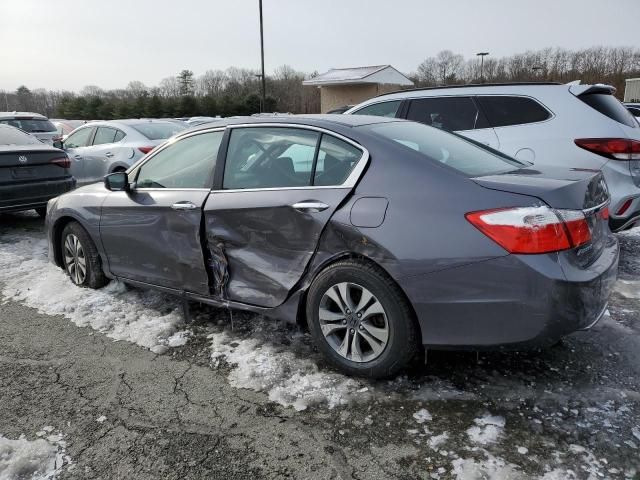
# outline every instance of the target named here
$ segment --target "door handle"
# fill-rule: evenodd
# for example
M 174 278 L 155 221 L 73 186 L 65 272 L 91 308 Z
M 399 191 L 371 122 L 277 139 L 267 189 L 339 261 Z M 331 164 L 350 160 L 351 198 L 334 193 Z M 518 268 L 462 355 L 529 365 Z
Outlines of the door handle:
M 329 205 L 321 202 L 315 201 L 306 201 L 302 202 L 296 203 L 291 207 L 302 212 L 320 212 L 329 208 Z
M 115 155 L 110 152 L 106 152 L 105 155 L 106 157 L 111 158 Z
M 76 155 L 73 155 L 73 158 L 77 160 L 81 160 L 82 156 L 78 154 L 74 154 Z
M 177 202 L 170 206 L 174 210 L 192 210 L 197 208 L 197 206 L 191 202 L 187 201 L 183 201 L 181 202 Z

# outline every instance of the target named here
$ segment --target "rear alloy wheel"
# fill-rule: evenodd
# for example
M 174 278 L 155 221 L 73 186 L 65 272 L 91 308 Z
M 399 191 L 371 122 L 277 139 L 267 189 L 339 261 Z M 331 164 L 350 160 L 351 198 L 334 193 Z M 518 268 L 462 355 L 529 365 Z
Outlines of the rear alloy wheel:
M 332 265 L 318 275 L 309 289 L 307 301 L 307 316 L 310 331 L 317 346 L 332 364 L 349 374 L 373 377 L 383 377 L 392 375 L 405 366 L 415 355 L 419 347 L 418 331 L 412 310 L 404 295 L 395 282 L 379 268 L 371 264 L 355 260 L 345 260 Z
M 77 222 L 71 222 L 64 229 L 62 235 L 61 253 L 64 268 L 73 283 L 79 286 L 97 289 L 105 285 L 108 281 L 102 270 L 99 255 L 96 248 L 88 234 Z

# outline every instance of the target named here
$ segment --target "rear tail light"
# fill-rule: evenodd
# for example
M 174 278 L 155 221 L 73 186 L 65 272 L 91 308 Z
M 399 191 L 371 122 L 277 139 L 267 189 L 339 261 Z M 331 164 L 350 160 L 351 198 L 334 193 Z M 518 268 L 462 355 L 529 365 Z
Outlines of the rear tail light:
M 57 158 L 50 161 L 50 163 L 57 165 L 63 168 L 67 169 L 71 168 L 71 163 L 69 158 L 67 157 L 60 157 L 62 158 Z
M 620 138 L 588 138 L 584 139 L 578 139 L 574 140 L 575 144 L 580 147 L 591 152 L 613 159 L 622 160 L 640 160 L 640 142 L 635 140 Z
M 152 146 L 142 146 L 137 148 L 144 154 L 146 154 L 150 152 L 154 147 Z
M 553 252 L 574 248 L 589 242 L 592 238 L 588 222 L 583 212 L 578 210 L 556 210 L 545 206 L 535 207 L 511 208 L 490 210 L 473 212 L 466 214 L 466 219 L 482 232 L 510 253 L 525 254 L 537 254 Z

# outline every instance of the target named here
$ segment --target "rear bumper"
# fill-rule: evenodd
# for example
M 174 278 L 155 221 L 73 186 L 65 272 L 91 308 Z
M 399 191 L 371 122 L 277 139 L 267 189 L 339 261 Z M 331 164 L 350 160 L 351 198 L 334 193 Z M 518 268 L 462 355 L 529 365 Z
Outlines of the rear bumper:
M 22 211 L 46 206 L 48 200 L 71 190 L 75 188 L 76 182 L 73 176 L 59 180 L 41 181 L 37 182 L 21 183 L 0 186 L 0 212 Z
M 402 279 L 401 284 L 413 305 L 421 327 L 423 345 L 436 349 L 490 349 L 501 348 L 512 349 L 551 345 L 567 334 L 589 328 L 597 322 L 605 312 L 609 296 L 616 278 L 619 254 L 617 240 L 612 236 L 602 255 L 588 269 L 578 272 L 562 266 L 557 254 L 526 256 L 511 255 L 427 275 Z

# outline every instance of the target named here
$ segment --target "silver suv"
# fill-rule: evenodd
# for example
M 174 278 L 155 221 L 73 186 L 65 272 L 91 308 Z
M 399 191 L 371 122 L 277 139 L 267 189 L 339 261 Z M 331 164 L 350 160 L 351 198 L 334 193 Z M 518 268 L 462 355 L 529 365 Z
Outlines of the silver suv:
M 0 124 L 6 124 L 24 131 L 31 134 L 44 143 L 52 145 L 60 136 L 56 128 L 50 120 L 45 116 L 37 113 L 29 112 L 17 112 L 0 112 Z
M 575 82 L 570 84 L 549 83 L 451 86 L 402 91 L 375 97 L 352 108 L 344 114 L 377 115 L 409 119 L 439 128 L 455 132 L 499 150 L 513 157 L 538 165 L 553 165 L 573 168 L 602 170 L 611 192 L 610 223 L 612 230 L 622 230 L 640 222 L 640 125 L 627 109 L 614 97 L 615 88 L 605 85 L 582 85 Z

